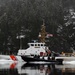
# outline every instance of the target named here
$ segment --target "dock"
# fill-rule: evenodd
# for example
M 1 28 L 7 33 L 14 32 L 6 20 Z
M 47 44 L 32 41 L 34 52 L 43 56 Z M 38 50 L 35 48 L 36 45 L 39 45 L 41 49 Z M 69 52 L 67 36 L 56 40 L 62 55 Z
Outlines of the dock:
M 55 57 L 55 60 L 60 59 L 58 60 L 63 59 L 63 61 L 75 61 L 75 56 L 68 56 L 70 57 L 65 56 L 63 57 Z

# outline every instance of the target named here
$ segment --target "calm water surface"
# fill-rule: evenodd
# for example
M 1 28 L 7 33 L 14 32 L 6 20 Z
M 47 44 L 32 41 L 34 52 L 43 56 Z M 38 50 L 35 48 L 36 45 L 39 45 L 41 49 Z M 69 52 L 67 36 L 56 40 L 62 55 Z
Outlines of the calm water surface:
M 75 75 L 75 65 L 58 65 L 44 64 L 36 65 L 30 64 L 28 64 L 24 63 L 26 64 L 22 63 L 17 63 L 19 64 L 15 63 L 9 63 L 11 64 L 8 63 L 6 64 L 0 64 L 0 75 Z

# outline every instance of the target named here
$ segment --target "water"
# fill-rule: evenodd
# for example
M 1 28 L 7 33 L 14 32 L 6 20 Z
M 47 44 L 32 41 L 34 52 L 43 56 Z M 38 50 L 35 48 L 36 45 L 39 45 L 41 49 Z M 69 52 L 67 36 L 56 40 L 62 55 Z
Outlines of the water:
M 13 63 L 1 64 L 0 62 L 0 75 L 75 75 L 75 64 L 70 64 L 58 65 L 54 64 L 56 65 L 46 64 L 30 64 L 19 62 L 21 63 Z

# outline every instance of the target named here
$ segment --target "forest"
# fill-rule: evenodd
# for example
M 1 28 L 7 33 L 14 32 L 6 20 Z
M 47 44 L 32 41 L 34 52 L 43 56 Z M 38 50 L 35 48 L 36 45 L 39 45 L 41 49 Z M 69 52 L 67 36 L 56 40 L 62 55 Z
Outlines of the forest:
M 45 20 L 46 32 L 48 32 L 48 33 L 53 35 L 53 37 L 49 37 L 49 41 L 48 43 L 50 50 L 58 52 L 73 52 L 71 51 L 75 50 L 75 0 L 0 0 L 0 52 L 4 52 L 3 53 L 12 51 L 13 52 L 17 52 L 20 47 L 20 39 L 16 37 L 21 35 L 21 34 L 25 36 L 22 40 L 22 44 L 23 48 L 27 48 L 29 46 L 26 44 L 32 40 L 34 40 L 38 39 L 38 35 L 40 31 L 41 27 L 41 26 L 43 23 L 43 19 Z

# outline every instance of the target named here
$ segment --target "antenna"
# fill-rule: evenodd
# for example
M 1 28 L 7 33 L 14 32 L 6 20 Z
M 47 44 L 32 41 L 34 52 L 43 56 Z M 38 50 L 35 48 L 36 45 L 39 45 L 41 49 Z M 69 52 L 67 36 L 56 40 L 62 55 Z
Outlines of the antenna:
M 47 33 L 46 34 L 45 26 L 45 22 L 43 18 L 43 25 L 41 27 L 40 38 L 40 42 L 45 42 L 45 38 Z

